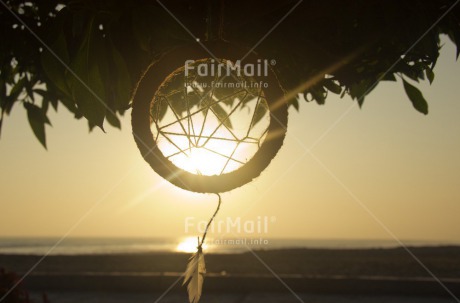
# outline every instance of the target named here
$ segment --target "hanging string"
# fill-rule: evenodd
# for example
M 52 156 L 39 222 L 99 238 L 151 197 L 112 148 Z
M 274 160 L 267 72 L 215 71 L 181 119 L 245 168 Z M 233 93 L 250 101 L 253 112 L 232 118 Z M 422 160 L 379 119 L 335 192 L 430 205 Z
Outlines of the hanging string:
M 220 208 L 221 202 L 221 197 L 217 192 L 216 194 L 218 197 L 218 204 L 217 208 L 212 216 L 209 221 L 204 232 L 201 242 L 198 237 L 198 243 L 197 252 L 190 257 L 184 276 L 183 285 L 187 284 L 187 288 L 189 300 L 190 303 L 198 303 L 201 297 L 202 292 L 202 288 L 206 271 L 204 256 L 202 245 L 204 244 L 207 233 L 209 228 L 211 224 L 218 212 Z
M 216 194 L 218 197 L 218 204 L 217 208 L 212 216 L 208 222 L 208 223 L 205 230 L 201 241 L 198 246 L 199 250 L 201 248 L 204 243 L 208 230 L 212 222 L 220 209 L 221 203 L 221 197 L 219 193 L 216 193 Z

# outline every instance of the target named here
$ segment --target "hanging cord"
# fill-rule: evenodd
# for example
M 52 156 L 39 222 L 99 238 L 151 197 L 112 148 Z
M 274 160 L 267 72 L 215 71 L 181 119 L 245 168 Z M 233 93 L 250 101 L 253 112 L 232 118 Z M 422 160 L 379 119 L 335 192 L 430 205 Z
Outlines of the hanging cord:
M 219 193 L 216 193 L 216 194 L 218 197 L 218 204 L 217 208 L 212 216 L 209 221 L 204 232 L 201 242 L 197 241 L 199 242 L 198 249 L 201 249 L 203 244 L 204 244 L 205 239 L 209 228 L 211 224 L 218 212 L 220 208 L 221 204 L 221 197 Z

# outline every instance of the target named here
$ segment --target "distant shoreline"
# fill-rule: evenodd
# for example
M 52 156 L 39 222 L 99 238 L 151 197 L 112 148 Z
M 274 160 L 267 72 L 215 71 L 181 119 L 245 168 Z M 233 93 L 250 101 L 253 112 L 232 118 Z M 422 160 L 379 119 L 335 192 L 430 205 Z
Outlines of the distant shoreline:
M 402 248 L 346 249 L 303 249 L 255 250 L 256 255 L 261 259 L 278 274 L 298 274 L 310 276 L 342 276 L 347 277 L 368 276 L 391 277 L 430 277 L 419 263 Z M 148 273 L 181 272 L 185 269 L 190 253 L 166 252 L 148 253 L 75 255 L 52 255 L 47 257 L 36 268 L 34 272 L 44 274 L 75 273 L 109 273 L 113 272 L 124 273 Z M 410 247 L 411 252 L 435 274 L 442 278 L 460 278 L 460 246 L 441 246 L 439 247 Z M 207 271 L 211 273 L 244 274 L 267 274 L 267 269 L 250 251 L 242 253 L 214 254 L 205 252 Z M 40 259 L 41 255 L 22 255 L 0 254 L 0 266 L 8 270 L 20 273 L 26 272 Z
M 184 246 L 189 248 L 185 251 L 192 251 L 196 245 L 196 237 L 174 238 L 99 238 L 69 237 L 55 246 L 60 238 L 45 237 L 41 238 L 21 237 L 0 237 L 0 254 L 43 255 L 43 254 L 60 255 L 122 254 L 147 253 L 184 251 Z M 262 236 L 257 238 L 240 237 L 228 238 L 215 238 L 209 237 L 206 242 L 206 252 L 211 253 L 234 253 L 245 252 L 249 248 L 255 250 L 304 249 L 362 249 L 385 248 L 398 248 L 398 243 L 392 240 L 357 240 L 350 239 L 346 240 L 328 239 L 287 239 L 267 238 Z M 460 246 L 460 243 L 453 243 L 446 241 L 403 241 L 404 245 L 415 247 Z
M 321 293 L 423 295 L 446 296 L 445 291 L 403 248 L 387 248 L 383 249 L 295 249 L 263 250 L 255 251 L 257 258 L 251 252 L 227 254 L 205 254 L 207 274 L 204 290 L 214 292 L 234 292 L 285 291 L 284 287 L 258 259 L 259 258 L 296 291 Z M 175 281 L 179 281 L 191 254 L 158 252 L 152 253 L 92 255 L 77 255 L 47 256 L 25 280 L 25 287 L 32 291 L 45 292 L 78 291 L 85 292 L 90 291 L 157 292 L 165 289 Z M 460 246 L 444 246 L 440 247 L 411 247 L 411 252 L 455 293 L 460 293 Z M 19 273 L 25 273 L 39 260 L 41 256 L 25 255 L 10 255 L 0 254 L 0 267 Z M 172 291 L 184 292 L 179 282 Z

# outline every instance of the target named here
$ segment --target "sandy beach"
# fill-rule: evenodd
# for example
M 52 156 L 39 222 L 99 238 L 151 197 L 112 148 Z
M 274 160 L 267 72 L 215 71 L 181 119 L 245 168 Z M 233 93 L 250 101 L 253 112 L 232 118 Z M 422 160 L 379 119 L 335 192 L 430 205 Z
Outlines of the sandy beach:
M 283 302 L 290 303 L 349 303 L 455 303 L 455 299 L 448 297 L 407 296 L 386 295 L 379 296 L 371 295 L 352 295 L 334 294 L 330 295 L 324 294 L 319 294 L 297 293 L 294 295 L 288 292 L 280 293 L 267 292 L 257 293 L 254 292 L 250 293 L 205 293 L 200 300 L 201 303 L 279 303 Z M 152 303 L 156 302 L 169 303 L 184 303 L 188 302 L 187 298 L 185 293 L 169 293 L 165 296 L 161 293 L 119 293 L 97 292 L 55 292 L 47 294 L 50 302 L 63 303 L 134 303 Z M 33 294 L 37 301 L 41 294 Z
M 206 254 L 206 265 L 208 273 L 223 274 L 270 274 L 259 258 L 278 274 L 296 274 L 310 276 L 334 276 L 353 277 L 362 276 L 410 278 L 419 277 L 429 277 L 426 271 L 402 248 L 387 248 L 383 249 L 298 249 L 260 250 L 252 252 L 229 254 Z M 47 257 L 35 268 L 34 273 L 46 274 L 67 273 L 146 273 L 183 272 L 191 254 L 162 252 L 162 253 L 122 254 L 71 255 L 52 255 Z M 410 248 L 411 252 L 437 276 L 443 278 L 460 278 L 460 246 L 446 246 L 444 247 L 416 247 Z M 25 272 L 40 259 L 41 255 L 14 255 L 0 254 L 0 266 L 6 269 L 20 273 Z
M 210 254 L 206 256 L 207 275 L 205 280 L 203 302 L 291 302 L 299 301 L 296 295 L 305 302 L 454 302 L 445 289 L 413 258 L 401 248 L 383 249 L 300 249 L 261 251 L 233 254 Z M 154 302 L 167 290 L 163 302 L 186 302 L 185 288 L 181 286 L 181 276 L 190 254 L 180 253 L 151 253 L 147 254 L 129 254 L 50 256 L 44 259 L 24 281 L 24 287 L 35 296 L 46 293 L 51 302 Z M 410 249 L 450 291 L 458 296 L 460 292 L 460 247 L 419 247 Z M 23 255 L 0 255 L 0 267 L 23 274 L 39 260 L 41 256 Z

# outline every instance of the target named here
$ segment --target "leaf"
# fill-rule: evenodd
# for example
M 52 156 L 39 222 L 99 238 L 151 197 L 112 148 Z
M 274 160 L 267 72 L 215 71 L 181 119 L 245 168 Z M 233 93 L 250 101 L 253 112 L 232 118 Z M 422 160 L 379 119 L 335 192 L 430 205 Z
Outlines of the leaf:
M 135 39 L 141 49 L 147 52 L 152 52 L 153 50 L 164 49 L 185 42 L 191 42 L 191 37 L 164 9 L 160 9 L 156 6 L 152 5 L 143 5 L 141 6 L 136 6 L 132 11 L 132 31 Z
M 457 61 L 460 54 L 460 26 L 458 26 L 458 24 L 456 29 L 454 24 L 453 28 L 454 27 L 449 34 L 449 36 L 451 39 L 456 45 L 456 59 Z
M 122 56 L 120 52 L 116 49 L 112 42 L 108 45 L 111 47 L 111 53 L 115 68 L 114 75 L 112 75 L 115 86 L 115 103 L 117 108 L 128 108 L 131 97 L 133 86 L 132 88 L 130 74 L 125 60 Z
M 33 92 L 33 87 L 35 84 L 28 80 L 25 76 L 26 82 L 24 85 L 26 90 L 27 95 L 29 96 L 32 101 L 36 101 L 35 100 Z
M 105 102 L 105 89 L 102 81 L 98 63 L 101 58 L 97 55 L 97 51 L 100 46 L 100 37 L 98 37 L 96 31 L 93 27 L 94 21 L 88 23 L 86 37 L 81 46 L 72 65 L 73 69 L 80 79 L 72 78 L 72 95 L 80 111 L 89 122 L 90 126 L 98 126 L 102 129 L 106 111 Z
M 395 75 L 391 72 L 388 72 L 384 74 L 381 80 L 384 81 L 391 81 L 395 82 L 396 80 L 396 79 Z
M 198 303 L 200 299 L 202 292 L 202 288 L 204 280 L 204 276 L 206 272 L 204 256 L 200 245 L 197 252 L 189 259 L 186 270 L 184 280 L 182 285 L 188 283 L 187 288 L 190 303 Z
M 150 10 L 149 7 L 145 7 L 141 8 L 136 6 L 132 11 L 132 20 L 131 24 L 133 33 L 136 40 L 141 49 L 147 52 L 151 52 L 152 36 L 152 31 L 151 31 L 153 20 L 147 16 Z
M 315 87 L 312 87 L 310 90 L 312 97 L 317 103 L 319 105 L 323 105 L 325 104 L 326 94 L 325 94 L 326 92 L 323 87 L 319 88 Z
M 426 76 L 428 79 L 431 85 L 433 83 L 435 75 L 432 69 L 430 68 L 428 68 L 425 70 Z
M 18 99 L 20 95 L 23 91 L 27 80 L 24 76 L 15 84 L 14 85 L 9 94 L 2 103 L 2 108 L 8 116 L 9 113 L 10 114 L 14 104 Z
M 52 83 L 59 91 L 67 96 L 71 96 L 70 89 L 66 80 L 66 68 L 49 50 L 44 50 L 41 55 L 41 64 L 46 75 Z M 67 47 L 67 43 L 63 32 L 61 31 L 57 38 L 55 42 L 50 45 L 50 47 L 53 51 L 64 63 L 68 64 L 70 60 L 68 51 Z
M 109 124 L 119 129 L 121 129 L 121 123 L 117 116 L 115 115 L 111 112 L 107 112 L 106 119 Z
M 24 103 L 24 106 L 27 111 L 28 120 L 31 127 L 36 137 L 39 141 L 44 147 L 45 149 L 47 148 L 46 143 L 45 124 L 50 124 L 49 120 L 43 111 L 37 106 L 31 103 Z
M 49 106 L 49 100 L 47 98 L 43 98 L 42 100 L 42 104 L 41 107 L 42 111 L 46 114 L 48 110 Z
M 298 113 L 300 107 L 299 104 L 299 96 L 295 97 L 297 98 L 292 98 L 288 101 L 289 105 L 295 106 L 294 107 Z
M 203 96 L 199 95 L 198 95 L 196 91 L 195 91 L 188 93 L 186 99 L 188 103 L 188 108 L 191 109 L 195 106 L 198 106 L 198 108 L 201 108 L 200 101 L 203 103 L 205 103 L 203 99 Z M 223 101 L 222 101 L 222 102 L 226 103 Z M 204 111 L 203 112 L 204 114 Z
M 420 62 L 416 62 L 412 65 L 410 65 L 403 61 L 400 61 L 400 65 L 399 63 L 398 65 L 402 73 L 411 79 L 417 82 L 419 82 L 419 80 L 423 80 L 423 70 L 425 66 L 425 64 Z
M 77 11 L 79 10 L 76 10 L 72 12 L 72 23 L 71 30 L 73 37 L 78 37 L 85 29 L 85 25 L 87 21 L 88 23 L 88 13 L 83 10 Z
M 50 102 L 53 107 L 55 111 L 57 111 L 58 103 L 58 99 L 54 97 L 51 93 L 45 90 L 41 89 L 34 89 L 34 93 L 36 93 L 42 96 L 43 100 L 46 100 Z
M 223 125 L 229 129 L 232 129 L 233 127 L 230 118 L 228 114 L 222 106 L 221 106 L 218 102 L 210 107 L 212 111 L 218 119 Z
M 417 88 L 410 84 L 405 80 L 403 78 L 403 83 L 406 93 L 413 105 L 416 110 L 424 114 L 428 114 L 428 104 L 423 95 Z
M 104 100 L 96 98 L 95 102 L 106 104 L 105 112 L 101 111 L 105 116 L 106 121 L 111 125 L 117 128 L 121 129 L 121 124 L 116 114 L 118 108 L 126 108 L 129 103 L 131 88 L 129 73 L 123 58 L 112 42 L 110 38 L 101 39 L 98 35 L 94 35 L 95 41 L 89 41 L 96 46 L 89 50 L 90 52 L 89 64 L 92 70 L 97 69 L 101 79 L 98 84 L 100 86 L 94 88 L 100 90 L 98 96 L 105 96 Z M 93 120 L 89 125 L 91 130 L 97 122 Z M 95 63 L 93 58 L 97 58 L 97 63 Z
M 23 91 L 27 82 L 27 78 L 25 77 L 23 77 L 15 84 L 10 92 L 9 96 L 6 98 L 8 98 L 10 102 L 16 102 L 19 96 Z
M 255 109 L 254 115 L 251 124 L 250 129 L 251 129 L 264 117 L 268 110 L 266 103 L 261 100 L 259 100 Z M 292 99 L 296 101 L 298 100 L 294 99 Z M 298 107 L 298 102 L 297 104 L 297 109 Z
M 4 104 L 6 101 L 6 85 L 5 81 L 1 76 L 0 79 L 0 108 L 2 108 L 3 110 Z
M 331 79 L 326 79 L 323 84 L 328 90 L 335 94 L 340 94 L 342 90 L 342 87 L 336 83 Z
M 151 118 L 152 118 L 154 122 L 160 122 L 166 114 L 169 107 L 167 103 L 164 99 L 158 99 L 158 97 L 152 105 L 150 111 Z
M 376 86 L 377 85 L 371 86 L 372 84 L 371 80 L 367 79 L 363 80 L 360 81 L 360 82 L 352 84 L 350 87 L 350 96 L 354 99 L 356 99 L 361 108 L 363 104 L 365 99 L 365 96 L 371 92 Z
M 1 137 L 2 127 L 4 116 L 4 112 L 5 111 L 1 110 L 0 119 L 0 139 Z

